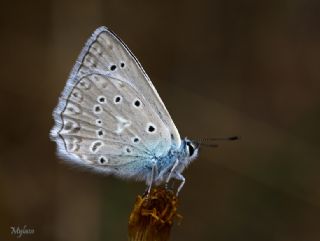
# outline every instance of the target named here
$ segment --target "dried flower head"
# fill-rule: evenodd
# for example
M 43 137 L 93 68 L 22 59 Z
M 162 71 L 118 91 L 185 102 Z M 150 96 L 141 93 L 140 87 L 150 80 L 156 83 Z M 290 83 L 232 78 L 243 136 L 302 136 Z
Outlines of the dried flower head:
M 138 196 L 135 203 L 134 207 L 129 218 L 129 241 L 163 241 L 168 240 L 170 235 L 170 231 L 175 219 L 180 219 L 181 221 L 182 216 L 177 213 L 177 196 L 171 191 L 165 188 L 160 187 L 156 187 L 151 189 L 150 193 L 144 196 Z

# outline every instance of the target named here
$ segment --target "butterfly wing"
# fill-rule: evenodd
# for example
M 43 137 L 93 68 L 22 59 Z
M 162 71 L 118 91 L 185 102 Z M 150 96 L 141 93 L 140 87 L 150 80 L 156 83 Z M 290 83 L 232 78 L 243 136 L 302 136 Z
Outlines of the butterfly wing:
M 172 139 L 171 143 L 173 146 L 180 147 L 181 139 L 177 129 L 170 116 L 170 115 L 155 88 L 139 62 L 126 45 L 112 32 L 105 27 L 100 27 L 95 31 L 83 50 L 72 72 L 72 76 L 78 76 L 95 70 L 104 72 L 109 71 L 114 77 L 124 81 L 131 82 L 148 100 L 158 114 L 159 118 L 165 123 L 171 134 Z
M 126 46 L 114 34 L 104 27 L 100 27 L 93 34 L 82 51 L 72 71 L 70 77 L 60 98 L 59 103 L 54 112 L 55 125 L 51 132 L 51 136 L 58 144 L 58 153 L 71 161 L 81 164 L 88 164 L 101 170 L 101 166 L 120 166 L 125 164 L 143 160 L 149 160 L 167 153 L 172 146 L 180 147 L 180 136 L 165 107 L 154 87 L 137 60 Z

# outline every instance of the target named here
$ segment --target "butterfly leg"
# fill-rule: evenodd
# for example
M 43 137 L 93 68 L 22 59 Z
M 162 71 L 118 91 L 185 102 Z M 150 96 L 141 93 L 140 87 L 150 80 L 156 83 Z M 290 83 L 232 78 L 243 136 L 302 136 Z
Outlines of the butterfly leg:
M 151 173 L 147 181 L 148 189 L 147 194 L 149 194 L 151 190 L 152 186 L 152 185 L 154 182 L 157 170 L 156 161 L 153 161 L 152 164 L 152 168 Z
M 178 165 L 179 164 L 179 160 L 177 159 L 174 164 L 169 173 L 168 177 L 167 177 L 165 185 L 167 186 L 171 178 L 172 174 L 173 174 L 175 169 Z
M 177 197 L 178 195 L 185 183 L 185 178 L 182 174 L 175 172 L 174 171 L 173 176 L 174 178 L 181 181 L 181 182 L 177 190 L 176 195 Z

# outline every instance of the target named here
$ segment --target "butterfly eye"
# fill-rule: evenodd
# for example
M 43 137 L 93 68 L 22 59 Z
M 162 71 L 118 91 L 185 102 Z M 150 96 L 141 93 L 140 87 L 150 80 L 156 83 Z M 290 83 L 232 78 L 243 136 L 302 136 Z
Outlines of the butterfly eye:
M 121 62 L 120 65 L 121 68 L 124 68 L 125 67 L 125 63 L 123 62 Z
M 189 154 L 190 158 L 194 153 L 195 151 L 195 149 L 191 143 L 189 142 L 187 142 L 187 147 Z

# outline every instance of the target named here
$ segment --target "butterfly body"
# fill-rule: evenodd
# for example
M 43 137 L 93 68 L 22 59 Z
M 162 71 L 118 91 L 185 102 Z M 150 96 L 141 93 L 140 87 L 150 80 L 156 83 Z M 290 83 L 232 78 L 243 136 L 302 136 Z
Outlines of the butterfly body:
M 197 156 L 198 146 L 190 140 L 181 138 L 170 116 L 156 90 L 136 58 L 122 41 L 113 33 L 105 27 L 100 27 L 93 34 L 86 44 L 77 60 L 59 100 L 58 105 L 53 113 L 55 124 L 51 131 L 51 137 L 57 144 L 58 155 L 69 162 L 90 168 L 96 171 L 130 179 L 143 180 L 150 186 L 154 183 L 158 184 L 169 181 L 172 177 L 181 180 L 183 185 L 184 179 L 181 173 L 191 160 Z
M 132 178 L 141 181 L 148 180 L 151 174 L 153 167 L 154 169 L 154 181 L 156 184 L 160 184 L 166 181 L 171 172 L 171 171 L 175 164 L 174 172 L 180 175 L 190 162 L 196 158 L 198 154 L 197 147 L 195 147 L 194 152 L 195 153 L 191 153 L 190 150 L 191 141 L 187 139 L 183 139 L 179 150 L 174 147 L 170 149 L 167 153 L 161 156 L 157 156 L 155 155 L 145 160 L 142 159 L 131 163 L 116 167 L 116 170 L 112 170 L 114 174 L 124 178 Z

